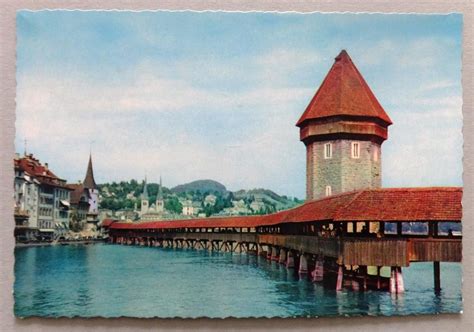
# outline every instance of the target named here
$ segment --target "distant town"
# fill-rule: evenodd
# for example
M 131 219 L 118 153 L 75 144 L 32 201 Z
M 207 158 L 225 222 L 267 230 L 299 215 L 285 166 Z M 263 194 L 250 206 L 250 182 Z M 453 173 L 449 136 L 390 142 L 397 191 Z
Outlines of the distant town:
M 16 154 L 14 160 L 15 175 L 14 186 L 14 195 L 15 239 L 18 244 L 51 243 L 69 241 L 91 241 L 107 239 L 107 234 L 101 226 L 103 221 L 110 219 L 134 222 L 157 220 L 170 220 L 222 216 L 253 215 L 266 214 L 294 207 L 303 203 L 303 200 L 293 197 L 281 196 L 268 189 L 259 189 L 230 191 L 221 183 L 211 180 L 200 180 L 170 188 L 164 187 L 160 176 L 160 183 L 148 183 L 146 177 L 141 181 L 133 180 L 99 184 L 95 183 L 92 156 L 89 157 L 84 180 L 76 183 L 70 183 L 56 175 L 46 162 L 42 163 L 37 157 L 26 152 L 22 155 Z

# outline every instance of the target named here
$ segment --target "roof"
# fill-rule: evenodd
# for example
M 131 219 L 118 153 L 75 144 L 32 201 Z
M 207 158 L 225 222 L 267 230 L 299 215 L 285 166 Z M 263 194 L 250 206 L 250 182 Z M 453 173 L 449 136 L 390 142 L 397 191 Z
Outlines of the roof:
M 88 166 L 85 179 L 84 180 L 84 187 L 88 189 L 97 189 L 97 186 L 94 178 L 93 171 L 92 162 L 92 158 L 90 154 L 90 156 L 88 164 Z
M 80 204 L 79 203 L 80 201 L 82 196 L 84 195 L 88 195 L 87 191 L 84 190 L 86 189 L 83 184 L 79 183 L 77 184 L 68 184 L 68 187 L 74 191 L 71 192 L 70 199 L 70 203 L 74 205 Z M 84 203 L 88 203 L 87 201 Z
M 350 204 L 348 209 L 341 209 L 336 215 L 334 219 L 338 221 L 362 220 L 389 221 L 460 221 L 462 217 L 462 188 L 446 188 L 432 187 L 430 188 L 396 188 L 362 191 Z
M 379 118 L 388 125 L 393 123 L 382 107 L 345 50 L 342 50 L 339 55 L 335 58 L 335 62 L 296 125 L 301 127 L 305 121 L 343 115 L 348 116 Z
M 287 223 L 310 222 L 335 222 L 368 221 L 400 222 L 409 221 L 461 221 L 462 213 L 462 188 L 456 187 L 430 187 L 428 188 L 396 188 L 372 189 L 350 192 L 332 196 L 323 199 L 310 201 L 298 207 L 288 210 L 281 211 L 273 214 L 257 216 L 217 217 L 191 219 L 155 221 L 135 223 L 129 223 L 117 222 L 112 225 L 111 229 L 161 229 L 184 228 L 211 228 L 254 227 L 275 225 Z
M 14 159 L 14 166 L 22 171 L 27 173 L 32 176 L 36 179 L 42 184 L 60 188 L 69 189 L 66 184 L 65 180 L 58 177 L 48 168 L 47 164 L 43 165 L 38 159 L 34 158 L 32 154 L 30 154 L 18 159 Z
M 107 218 L 108 219 L 104 219 L 101 223 L 101 227 L 108 227 L 112 224 L 118 221 L 117 219 L 113 219 Z

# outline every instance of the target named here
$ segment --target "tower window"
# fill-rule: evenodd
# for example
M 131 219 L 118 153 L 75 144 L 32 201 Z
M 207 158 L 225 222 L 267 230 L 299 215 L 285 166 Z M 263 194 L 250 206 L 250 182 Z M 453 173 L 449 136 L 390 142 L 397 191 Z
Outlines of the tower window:
M 360 156 L 360 143 L 356 142 L 352 142 L 351 149 L 351 154 L 352 158 L 359 158 Z
M 331 186 L 326 186 L 325 191 L 326 196 L 331 196 L 332 192 L 332 190 Z
M 332 145 L 331 143 L 327 143 L 325 144 L 324 145 L 324 159 L 328 159 L 332 158 Z
M 379 157 L 378 155 L 379 151 L 377 147 L 375 147 L 374 150 L 374 161 L 378 161 L 378 157 Z

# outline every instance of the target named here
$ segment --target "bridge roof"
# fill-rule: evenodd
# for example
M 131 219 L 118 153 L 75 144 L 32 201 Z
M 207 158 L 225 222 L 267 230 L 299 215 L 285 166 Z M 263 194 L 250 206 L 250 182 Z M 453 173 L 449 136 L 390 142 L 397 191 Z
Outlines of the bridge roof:
M 369 221 L 401 222 L 414 221 L 461 221 L 462 213 L 462 188 L 456 187 L 432 187 L 428 188 L 390 188 L 355 191 L 329 197 L 323 199 L 310 201 L 298 207 L 267 215 L 251 216 L 215 217 L 204 218 L 156 221 L 133 223 L 116 222 L 110 225 L 110 229 L 164 229 L 187 228 L 239 228 L 267 226 L 289 223 L 312 222 L 336 222 Z

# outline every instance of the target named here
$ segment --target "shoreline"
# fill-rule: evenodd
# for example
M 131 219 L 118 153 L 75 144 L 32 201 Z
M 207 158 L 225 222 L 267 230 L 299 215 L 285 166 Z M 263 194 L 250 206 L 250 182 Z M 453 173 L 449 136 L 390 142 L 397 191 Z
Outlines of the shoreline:
M 101 243 L 105 243 L 107 239 L 92 239 L 90 240 L 73 240 L 69 241 L 53 242 L 49 242 L 27 243 L 15 243 L 15 248 L 31 247 L 46 246 L 65 245 L 84 244 L 88 245 L 89 244 Z

